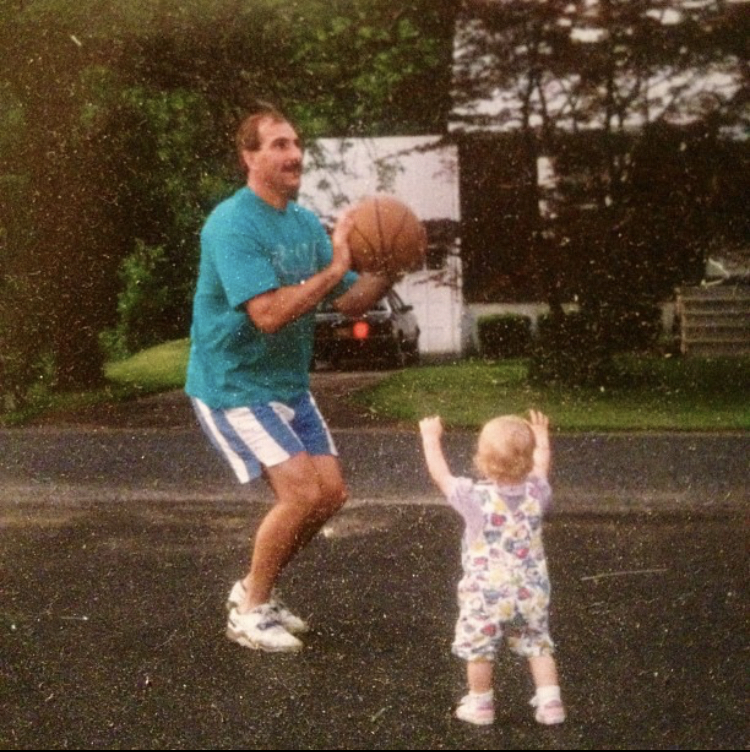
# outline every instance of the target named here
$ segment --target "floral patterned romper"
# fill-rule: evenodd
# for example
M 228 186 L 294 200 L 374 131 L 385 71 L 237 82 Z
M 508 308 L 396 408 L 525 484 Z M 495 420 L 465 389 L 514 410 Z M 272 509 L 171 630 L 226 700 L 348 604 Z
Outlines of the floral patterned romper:
M 505 634 L 510 649 L 524 657 L 551 655 L 554 651 L 554 645 L 549 633 L 548 609 L 550 597 L 550 585 L 541 534 L 542 515 L 551 498 L 551 490 L 546 480 L 530 477 L 519 486 L 501 486 L 489 481 L 474 483 L 468 478 L 457 478 L 447 501 L 465 518 L 466 526 L 462 543 L 463 576 L 458 587 L 460 614 L 456 627 L 452 653 L 466 660 L 493 659 L 499 642 Z

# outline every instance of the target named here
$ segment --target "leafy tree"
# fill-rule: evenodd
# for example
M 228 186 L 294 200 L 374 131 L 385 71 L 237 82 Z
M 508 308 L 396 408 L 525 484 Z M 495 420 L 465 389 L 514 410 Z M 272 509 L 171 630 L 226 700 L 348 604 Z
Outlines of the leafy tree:
M 311 122 L 313 135 L 350 137 L 436 133 L 444 130 L 451 104 L 449 95 L 452 33 L 457 3 L 452 0 L 393 2 L 389 0 L 334 0 L 334 2 L 302 4 L 325 21 L 321 23 L 314 15 L 305 17 L 312 27 L 312 34 L 298 25 L 295 36 L 293 60 L 300 83 L 307 94 L 293 107 L 305 122 Z
M 25 385 L 43 380 L 62 386 L 94 383 L 99 379 L 101 356 L 95 344 L 95 319 L 104 298 L 97 285 L 105 277 L 109 260 L 106 254 L 89 255 L 88 249 L 107 229 L 102 195 L 94 199 L 86 174 L 92 166 L 93 152 L 78 128 L 76 97 L 78 93 L 77 70 L 84 58 L 91 59 L 100 52 L 94 48 L 83 54 L 63 24 L 40 22 L 33 14 L 22 24 L 16 11 L 1 17 L 0 38 L 7 60 L 0 85 L 6 100 L 12 102 L 12 122 L 0 144 L 0 160 L 3 192 L 0 225 L 6 241 L 1 250 L 5 285 L 10 294 L 0 303 L 0 337 L 4 353 L 3 391 L 7 401 L 16 402 L 24 396 Z
M 31 384 L 40 382 L 62 389 L 95 384 L 101 377 L 100 335 L 120 353 L 187 331 L 199 225 L 211 205 L 226 193 L 234 179 L 231 141 L 237 119 L 257 99 L 272 100 L 291 113 L 308 136 L 431 131 L 446 117 L 453 2 L 362 0 L 161 0 L 157 3 L 122 3 L 115 0 L 36 0 L 26 3 L 0 0 L 0 36 L 5 62 L 0 78 L 0 199 L 0 261 L 3 267 L 0 337 L 3 352 L 2 391 L 12 403 L 23 399 Z
M 208 166 L 213 158 L 215 123 L 201 94 L 182 90 L 162 92 L 142 86 L 119 88 L 111 82 L 109 74 L 104 73 L 105 81 L 98 80 L 99 95 L 90 111 L 88 127 L 117 154 L 118 166 L 117 210 L 110 213 L 125 244 L 119 254 L 117 322 L 106 334 L 110 354 L 127 354 L 168 339 L 186 335 L 189 326 L 190 306 L 197 262 L 197 236 L 206 211 L 227 189 L 225 176 L 209 172 Z M 98 177 L 104 182 L 108 176 L 103 173 Z
M 746 124 L 746 62 L 740 38 L 746 35 L 748 21 L 738 4 L 673 0 L 527 1 L 466 2 L 458 39 L 456 87 L 461 126 L 505 132 L 520 165 L 515 183 L 520 198 L 514 221 L 528 253 L 526 262 L 551 305 L 553 323 L 550 343 L 554 353 L 543 352 L 537 365 L 540 378 L 561 377 L 575 381 L 602 380 L 612 352 L 633 343 L 625 320 L 639 312 L 642 321 L 674 284 L 695 276 L 709 241 L 731 243 L 747 241 L 747 223 L 736 202 L 736 181 L 747 186 L 747 178 L 727 166 L 727 153 L 746 161 L 748 152 L 731 137 Z M 579 301 L 580 323 L 564 322 L 562 303 L 573 296 Z M 492 110 L 478 103 L 493 98 L 501 103 Z M 707 213 L 725 222 L 706 221 Z

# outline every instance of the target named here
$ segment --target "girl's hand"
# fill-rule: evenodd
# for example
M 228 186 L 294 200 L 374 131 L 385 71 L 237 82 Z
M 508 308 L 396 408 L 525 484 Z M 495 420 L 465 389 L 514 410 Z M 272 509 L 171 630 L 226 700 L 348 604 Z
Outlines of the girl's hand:
M 432 438 L 433 439 L 441 439 L 443 432 L 443 427 L 441 419 L 439 416 L 433 416 L 422 419 L 419 423 L 419 427 L 421 434 L 424 439 Z
M 549 420 L 547 416 L 541 412 L 533 409 L 529 411 L 530 415 L 530 424 L 533 430 L 540 429 L 547 432 L 549 428 Z
M 443 454 L 441 443 L 441 438 L 443 431 L 442 421 L 439 416 L 432 416 L 422 419 L 419 423 L 419 428 L 421 433 L 423 449 L 428 470 L 431 477 L 443 494 L 449 496 L 454 480 Z
M 541 412 L 534 410 L 529 410 L 530 416 L 529 425 L 534 435 L 536 445 L 534 451 L 534 466 L 532 472 L 538 476 L 546 478 L 549 474 L 551 462 L 551 456 L 549 436 L 549 420 L 547 416 Z

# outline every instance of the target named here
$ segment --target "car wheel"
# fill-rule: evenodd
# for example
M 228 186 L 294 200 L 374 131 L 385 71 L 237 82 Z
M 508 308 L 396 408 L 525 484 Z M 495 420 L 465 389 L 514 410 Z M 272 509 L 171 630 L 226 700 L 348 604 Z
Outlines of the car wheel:
M 419 365 L 420 361 L 420 354 L 418 344 L 416 342 L 409 346 L 407 360 L 407 365 L 412 366 Z
M 403 341 L 399 338 L 394 342 L 390 351 L 384 360 L 384 365 L 386 368 L 401 369 L 405 367 L 407 362 L 407 353 L 406 353 Z

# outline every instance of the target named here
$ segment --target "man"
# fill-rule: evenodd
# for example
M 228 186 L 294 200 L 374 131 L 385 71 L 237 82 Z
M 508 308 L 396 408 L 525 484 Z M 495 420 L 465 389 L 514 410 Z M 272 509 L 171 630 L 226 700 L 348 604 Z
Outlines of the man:
M 236 136 L 239 161 L 246 174 L 246 185 L 214 209 L 202 229 L 200 266 L 194 305 L 187 389 L 203 429 L 243 483 L 265 474 L 276 500 L 256 530 L 249 573 L 230 590 L 227 636 L 245 647 L 274 651 L 297 651 L 303 646 L 295 634 L 307 631 L 307 624 L 281 604 L 273 588 L 284 568 L 346 500 L 347 492 L 333 439 L 309 391 L 309 367 L 312 356 L 315 308 L 323 298 L 334 298 L 336 308 L 349 315 L 360 315 L 381 298 L 394 281 L 379 276 L 351 273 L 348 239 L 352 221 L 343 215 L 330 240 L 318 219 L 295 202 L 300 185 L 303 153 L 299 135 L 280 112 L 268 107 L 243 121 Z

